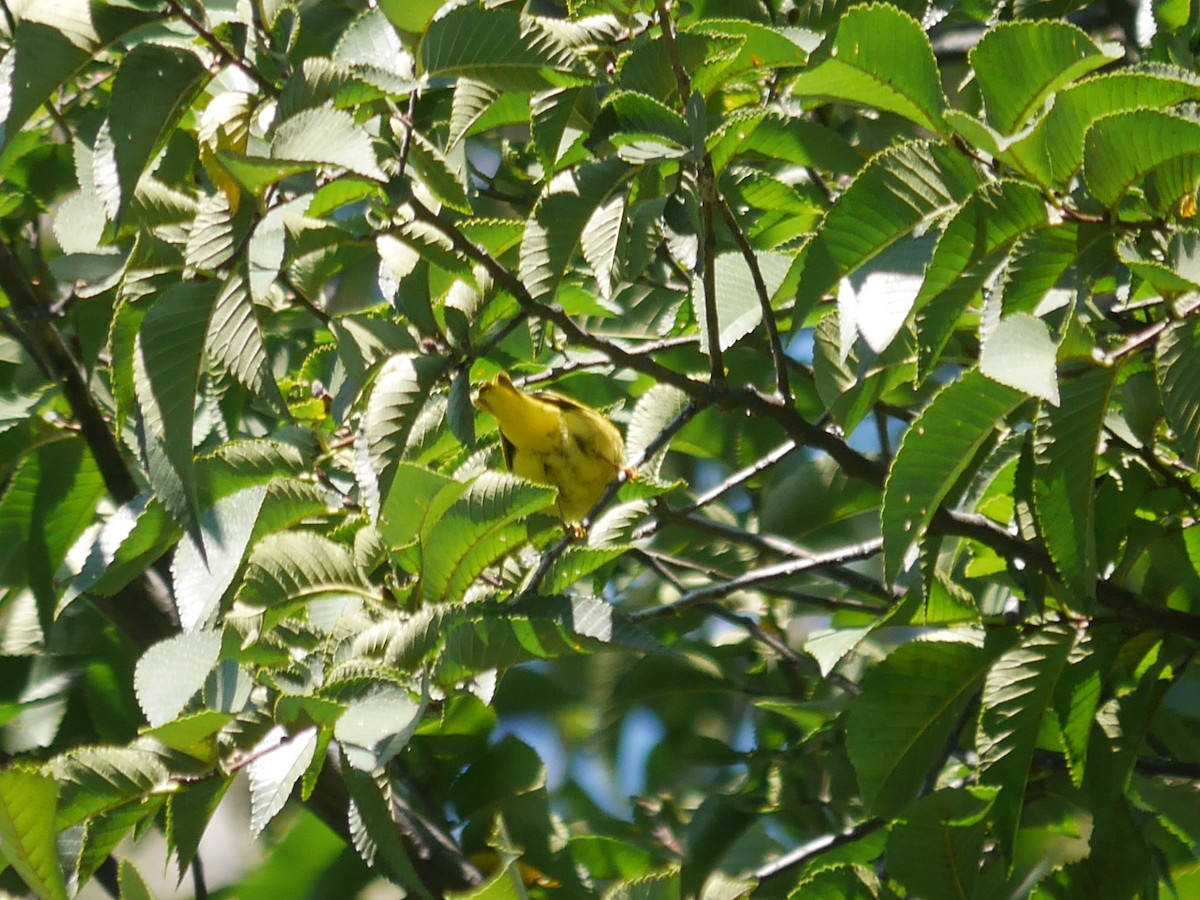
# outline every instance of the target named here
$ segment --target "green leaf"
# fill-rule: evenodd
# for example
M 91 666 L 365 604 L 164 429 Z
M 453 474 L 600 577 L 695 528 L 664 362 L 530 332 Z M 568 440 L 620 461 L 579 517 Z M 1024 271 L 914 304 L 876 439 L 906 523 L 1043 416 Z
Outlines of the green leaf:
M 216 274 L 233 256 L 244 237 L 250 222 L 251 204 L 242 204 L 236 214 L 224 194 L 219 192 L 204 199 L 189 232 L 185 253 L 188 274 L 192 275 L 198 272 Z
M 389 486 L 395 467 L 399 463 L 418 414 L 428 395 L 440 367 L 437 360 L 408 354 L 397 354 L 384 362 L 375 379 L 363 416 L 363 430 L 381 489 L 386 491 Z
M 352 800 L 350 828 L 352 844 L 363 860 L 385 871 L 389 878 L 420 898 L 433 899 L 416 872 L 401 837 L 400 826 L 392 816 L 390 799 L 370 777 L 347 766 L 342 766 L 342 776 Z
M 486 472 L 479 476 L 422 537 L 424 564 L 422 587 L 426 599 L 432 602 L 456 602 L 476 578 L 497 560 L 515 551 L 529 539 L 530 529 L 527 516 L 551 505 L 555 495 L 552 489 L 535 485 L 504 473 Z
M 1094 479 L 1101 432 L 1115 381 L 1115 370 L 1095 369 L 1060 385 L 1061 404 L 1058 408 L 1042 407 L 1035 422 L 1035 455 L 1034 498 L 1038 527 L 1051 557 L 1071 596 L 1083 600 L 1094 596 L 1097 565 L 1094 514 Z
M 152 646 L 138 660 L 134 682 L 139 704 L 151 726 L 158 726 L 174 720 L 203 686 L 219 657 L 222 640 L 222 633 L 213 631 L 195 631 L 174 636 Z
M 369 133 L 357 123 L 351 113 L 344 110 L 323 107 L 303 110 L 281 122 L 276 128 L 271 143 L 271 157 L 275 159 L 335 166 L 378 181 L 386 181 L 387 177 L 379 167 Z
M 270 607 L 332 595 L 348 595 L 370 600 L 375 598 L 375 593 L 355 567 L 351 551 L 344 545 L 310 531 L 285 531 L 265 537 L 253 549 L 236 597 L 241 602 L 258 607 Z
M 1140 109 L 1169 107 L 1200 96 L 1200 78 L 1186 70 L 1156 67 L 1139 71 L 1132 70 L 1091 78 L 1057 93 L 1051 108 L 1036 124 L 1029 134 L 1009 148 L 1012 160 L 1044 185 L 1064 188 L 1084 163 L 1084 137 L 1089 127 L 1101 117 L 1117 112 Z
M 520 664 L 533 661 L 573 656 L 598 650 L 602 645 L 589 635 L 581 634 L 550 617 L 509 615 L 502 618 L 476 618 L 454 625 L 446 635 L 444 648 L 438 656 L 435 671 L 435 681 L 441 685 L 452 685 L 492 669 L 503 671 Z
M 30 770 L 13 768 L 0 772 L 0 854 L 34 893 L 43 900 L 67 900 L 68 895 L 55 844 L 55 811 L 58 800 L 58 787 L 53 778 Z
M 983 783 L 1002 788 L 995 804 L 996 827 L 1001 844 L 1011 860 L 1024 801 L 1025 787 L 1042 718 L 1051 708 L 1057 685 L 1064 672 L 1079 635 L 1074 629 L 1054 626 L 1040 629 L 1021 639 L 1018 645 L 999 656 L 989 672 L 984 685 L 977 746 L 980 759 L 980 778 Z
M 890 583 L 907 567 L 934 516 L 965 473 L 978 463 L 977 456 L 1012 411 L 1025 399 L 1020 393 L 986 378 L 978 370 L 970 370 L 940 391 L 905 433 L 889 472 L 885 488 L 882 512 L 882 531 L 884 542 L 884 575 Z
M 1014 133 L 1042 108 L 1045 101 L 1058 90 L 1090 72 L 1120 58 L 1125 51 L 1115 44 L 1096 45 L 1083 30 L 1069 23 L 1042 20 L 1001 23 L 988 30 L 969 54 L 969 61 L 975 72 L 989 120 L 1000 133 L 1006 135 Z
M 724 351 L 754 330 L 762 321 L 763 309 L 754 285 L 749 266 L 740 252 L 730 252 L 717 255 L 714 266 L 716 274 L 716 303 L 719 327 L 718 342 Z M 769 299 L 783 282 L 791 259 L 781 254 L 763 252 L 756 255 Z M 701 325 L 701 350 L 707 352 L 709 339 L 703 309 L 697 309 L 697 318 Z M 700 307 L 704 301 L 700 290 L 693 290 L 693 302 Z
M 926 238 L 894 243 L 841 281 L 837 296 L 839 337 L 838 360 L 844 363 L 850 354 L 856 337 L 860 335 L 873 353 L 880 354 L 887 350 L 903 327 L 918 295 L 933 248 L 932 242 Z
M 48 767 L 60 785 L 61 797 L 56 816 L 56 829 L 61 830 L 135 800 L 143 800 L 151 794 L 168 790 L 171 784 L 170 773 L 156 751 L 143 748 L 112 746 L 97 746 L 76 748 L 51 760 Z
M 148 886 L 133 864 L 127 859 L 121 859 L 118 866 L 118 882 L 121 900 L 153 900 L 153 896 Z
M 398 548 L 407 544 L 420 534 L 427 532 L 426 519 L 431 518 L 434 523 L 466 488 L 464 484 L 432 471 L 407 463 L 402 463 L 397 466 L 391 487 L 383 502 L 379 524 L 380 531 L 389 548 Z
M 626 553 L 629 547 L 590 548 L 580 547 L 568 547 L 555 561 L 543 580 L 541 589 L 547 594 L 555 594 L 563 592 Z
M 333 734 L 341 744 L 347 763 L 367 774 L 382 768 L 406 746 L 420 723 L 425 704 L 413 698 L 407 690 L 395 687 L 385 687 L 369 696 L 351 703 L 337 721 Z
M 469 215 L 472 211 L 466 191 L 457 174 L 452 171 L 441 151 L 431 142 L 418 132 L 414 131 L 409 149 L 409 163 L 427 189 L 444 205 L 459 212 Z
M 296 783 L 312 761 L 317 747 L 318 729 L 313 726 L 289 737 L 282 727 L 275 726 L 251 752 L 251 762 L 246 766 L 249 778 L 251 802 L 250 830 L 253 836 L 258 836 L 270 821 L 281 811 L 288 800 Z
M 799 117 L 786 117 L 775 112 L 767 113 L 758 109 L 728 116 L 707 139 L 715 173 L 719 175 L 733 160 L 775 160 L 840 174 L 848 174 L 856 170 L 862 161 L 860 152 L 827 126 Z
M 1019 313 L 1003 319 L 989 335 L 980 355 L 980 371 L 995 381 L 1046 401 L 1055 406 L 1060 403 L 1057 376 L 1057 347 L 1044 321 L 1027 314 Z
M 94 520 L 97 504 L 107 492 L 102 477 L 81 439 L 70 438 L 51 441 L 25 457 L 11 478 L 0 502 L 0 587 L 30 587 L 37 600 L 38 616 L 44 630 L 50 626 L 58 595 L 57 573 L 72 546 Z
M 645 94 L 631 91 L 618 91 L 605 98 L 602 107 L 611 110 L 616 116 L 622 131 L 658 136 L 680 146 L 687 147 L 691 141 L 690 129 L 683 116 L 660 101 Z
M 535 93 L 530 100 L 529 125 L 534 146 L 547 172 L 556 172 L 571 149 L 581 142 L 590 131 L 598 112 L 595 89 L 585 87 L 556 89 Z
M 625 194 L 615 194 L 597 207 L 584 227 L 580 250 L 591 269 L 601 296 L 605 300 L 611 300 L 618 275 L 623 239 L 627 235 L 626 200 Z
M 185 871 L 195 858 L 202 837 L 218 806 L 233 782 L 233 777 L 215 777 L 201 780 L 188 785 L 182 790 L 172 794 L 168 800 L 166 823 L 166 833 L 168 845 L 177 856 L 181 870 Z
M 1181 459 L 1194 468 L 1200 465 L 1200 338 L 1195 321 L 1187 319 L 1171 324 L 1158 338 L 1155 357 L 1155 368 L 1165 415 L 1175 435 L 1175 448 Z
M 152 738 L 164 746 L 204 761 L 215 761 L 216 752 L 215 739 L 218 733 L 235 718 L 232 713 L 213 710 L 202 710 L 180 717 L 163 725 L 143 731 L 145 735 Z
M 511 7 L 464 6 L 456 8 L 430 24 L 418 47 L 419 71 L 429 78 L 469 78 L 503 92 L 531 91 L 583 83 L 587 80 L 584 71 L 569 50 L 559 43 L 532 18 Z
M 256 524 L 267 492 L 266 485 L 258 485 L 221 498 L 204 512 L 200 519 L 201 545 L 187 534 L 180 543 L 171 565 L 175 600 L 182 628 L 187 632 L 204 626 L 217 611 L 220 601 L 234 580 Z
M 480 885 L 466 890 L 449 892 L 446 895 L 447 900 L 528 900 L 529 895 L 526 889 L 521 867 L 518 858 L 502 854 L 499 867 Z
M 192 445 L 195 398 L 199 381 L 202 350 L 217 287 L 215 283 L 183 282 L 169 289 L 159 297 L 141 323 L 134 351 L 134 384 L 142 426 L 139 435 L 142 453 L 152 487 L 163 504 L 185 531 L 201 542 Z
M 205 352 L 209 360 L 217 364 L 254 395 L 261 397 L 278 408 L 283 408 L 284 402 L 269 364 L 263 335 L 256 317 L 248 282 L 238 268 L 225 282 L 217 296 L 205 339 Z
M 1084 177 L 1093 195 L 1106 206 L 1115 207 L 1130 190 L 1140 185 L 1145 192 L 1151 211 L 1157 215 L 1163 215 L 1184 197 L 1195 192 L 1200 176 L 1200 123 L 1164 112 L 1149 110 L 1138 110 L 1133 112 L 1117 113 L 1100 119 L 1086 132 L 1084 148 Z
M 631 415 L 626 437 L 626 449 L 627 459 L 632 462 L 642 460 L 638 470 L 642 476 L 651 479 L 658 479 L 667 448 L 664 448 L 651 459 L 642 458 L 647 448 L 667 426 L 679 416 L 688 405 L 689 399 L 680 389 L 664 384 L 656 384 L 639 399 Z
M 609 887 L 604 894 L 604 900 L 679 900 L 683 897 L 681 871 L 678 864 L 640 877 L 619 882 Z
M 794 27 L 774 28 L 745 19 L 745 18 L 703 18 L 688 24 L 684 29 L 685 33 L 741 38 L 741 44 L 737 56 L 720 71 L 718 83 L 727 85 L 743 79 L 748 82 L 757 83 L 765 69 L 787 70 L 804 66 L 812 52 L 821 44 L 821 36 L 813 32 Z
M 912 641 L 899 647 L 864 677 L 861 694 L 851 706 L 847 721 L 847 751 L 857 774 L 860 790 L 868 811 L 885 817 L 895 815 L 914 796 L 934 763 L 942 759 L 946 743 L 989 667 L 991 657 L 978 640 L 969 640 L 965 635 L 960 639 Z
M 922 229 L 954 208 L 979 185 L 977 173 L 964 156 L 944 145 L 913 141 L 885 151 L 874 157 L 828 211 L 812 239 L 804 246 L 792 267 L 799 274 L 793 330 L 802 328 L 809 311 L 841 279 L 897 241 Z
M 620 159 L 611 157 L 597 162 L 587 163 L 559 174 L 550 181 L 527 224 L 520 255 L 520 276 L 533 298 L 539 300 L 551 298 L 581 246 L 585 228 L 597 209 L 619 190 L 631 172 Z
M 82 568 L 60 601 L 56 615 L 83 592 L 110 596 L 144 573 L 150 562 L 157 559 L 178 539 L 179 531 L 164 509 L 148 492 L 119 508 L 106 521 L 90 548 Z
M 851 8 L 840 18 L 830 57 L 796 77 L 789 88 L 795 96 L 848 102 L 898 114 L 935 133 L 948 135 L 949 129 L 943 117 L 946 101 L 932 47 L 919 22 L 889 4 L 862 5 Z
M 979 877 L 989 814 L 1000 789 L 988 786 L 974 786 L 968 788 L 938 791 L 916 801 L 904 811 L 902 820 L 895 824 L 888 835 L 887 864 L 889 874 L 897 879 L 911 895 L 925 897 L 972 897 Z
M 443 4 L 442 0 L 381 0 L 379 6 L 390 22 L 400 30 L 416 34 L 423 32 L 437 11 Z
M 1091 733 L 1102 694 L 1103 682 L 1092 639 L 1086 633 L 1079 635 L 1067 661 L 1067 667 L 1055 689 L 1054 710 L 1072 783 L 1078 788 L 1084 783 Z
M 918 356 L 918 381 L 924 381 L 934 369 L 963 312 L 1016 240 L 1047 223 L 1045 202 L 1037 189 L 1026 182 L 1004 181 L 984 184 L 962 206 L 947 225 L 939 239 L 914 306 L 917 310 Z
M 13 33 L 11 44 L 0 68 L 0 108 L 8 111 L 0 127 L 0 149 L 9 146 L 28 119 L 73 72 L 88 61 L 94 48 L 91 40 L 72 41 L 71 36 L 48 24 L 22 19 Z
M 84 836 L 79 853 L 76 873 L 80 883 L 84 883 L 109 859 L 120 842 L 137 826 L 145 827 L 145 822 L 153 820 L 163 805 L 164 799 L 160 796 L 152 796 L 141 800 L 129 802 L 110 811 L 90 818 L 84 826 Z
M 119 209 L 124 209 L 133 193 L 142 174 L 159 148 L 174 130 L 176 124 L 207 80 L 209 70 L 195 53 L 183 47 L 146 41 L 136 44 L 124 58 L 113 82 L 109 111 L 111 135 L 120 191 Z
M 1088 261 L 1101 265 L 1100 259 L 1111 254 L 1110 236 L 1107 231 L 1094 226 L 1083 226 L 1073 223 L 1064 223 L 1054 227 L 1042 228 L 1028 233 L 1015 244 L 1005 267 L 1000 287 L 1003 312 L 1007 314 L 1023 312 L 1041 316 L 1070 303 L 1094 275 Z

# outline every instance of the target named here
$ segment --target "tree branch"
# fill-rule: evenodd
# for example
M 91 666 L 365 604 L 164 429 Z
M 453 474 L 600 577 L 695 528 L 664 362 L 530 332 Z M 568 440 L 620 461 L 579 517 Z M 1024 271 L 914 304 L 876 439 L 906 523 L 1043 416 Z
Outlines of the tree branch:
M 762 312 L 763 321 L 766 329 L 775 371 L 777 395 L 785 405 L 792 406 L 794 401 L 790 385 L 786 357 L 770 301 L 770 297 L 757 258 L 733 212 L 723 197 L 717 195 L 715 199 L 724 219 L 750 270 L 752 279 Z
M 760 884 L 774 879 L 809 860 L 818 856 L 825 852 L 853 842 L 874 832 L 887 823 L 881 819 L 869 819 L 839 834 L 830 834 L 814 839 L 755 871 L 753 876 Z
M 264 77 L 257 68 L 248 64 L 217 38 L 212 31 L 189 12 L 180 0 L 167 0 L 168 7 L 186 23 L 222 61 L 237 68 L 250 78 L 269 96 L 274 96 L 277 92 L 274 84 Z
M 790 560 L 774 565 L 754 569 L 734 578 L 690 591 L 674 602 L 633 613 L 631 617 L 634 621 L 641 622 L 680 614 L 707 602 L 729 596 L 733 593 L 771 581 L 831 566 L 836 566 L 875 555 L 882 549 L 882 539 L 873 539 L 856 545 L 852 545 L 805 559 Z

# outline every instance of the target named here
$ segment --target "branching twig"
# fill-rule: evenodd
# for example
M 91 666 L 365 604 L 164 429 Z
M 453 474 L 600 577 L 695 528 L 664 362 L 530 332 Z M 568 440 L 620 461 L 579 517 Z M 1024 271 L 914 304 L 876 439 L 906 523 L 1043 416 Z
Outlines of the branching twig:
M 749 269 L 762 312 L 762 317 L 766 329 L 775 370 L 777 392 L 783 403 L 790 406 L 794 403 L 789 380 L 786 356 L 775 320 L 775 315 L 770 302 L 770 297 L 755 253 L 730 207 L 723 197 L 716 195 L 715 200 L 728 228 L 738 246 Z
M 742 590 L 775 580 L 830 566 L 838 566 L 875 555 L 882 549 L 882 539 L 874 539 L 860 544 L 852 545 L 805 559 L 786 561 L 778 564 L 757 568 L 729 580 L 708 585 L 688 592 L 676 601 L 632 614 L 633 619 L 640 622 L 680 614 L 709 601 L 719 599 Z
M 536 301 L 517 276 L 485 250 L 472 242 L 446 217 L 431 210 L 414 197 L 408 201 L 419 220 L 433 226 L 450 240 L 456 251 L 484 267 L 498 284 L 510 293 L 527 313 L 552 323 L 572 342 L 604 353 L 613 363 L 649 376 L 661 383 L 677 387 L 702 409 L 716 402 L 728 408 L 740 408 L 760 417 L 776 422 L 800 445 L 810 446 L 830 455 L 849 475 L 882 486 L 885 471 L 875 462 L 859 453 L 838 437 L 804 419 L 795 408 L 763 395 L 752 388 L 733 389 L 705 384 L 667 367 L 648 356 L 640 355 L 582 328 L 562 308 Z
M 248 64 L 228 47 L 206 26 L 192 15 L 180 0 L 167 0 L 168 4 L 173 12 L 186 22 L 189 26 L 218 57 L 228 64 L 233 65 L 254 81 L 269 96 L 274 96 L 277 92 L 274 84 L 259 72 L 257 68 Z
M 702 494 L 679 512 L 684 515 L 694 512 L 706 506 L 734 488 L 744 483 L 779 462 L 797 448 L 796 440 L 788 440 L 763 456 L 754 463 L 731 475 L 719 484 Z
M 776 535 L 754 533 L 732 525 L 725 524 L 695 513 L 691 513 L 671 520 L 681 525 L 709 533 L 736 542 L 750 545 L 761 551 L 791 559 L 809 560 L 815 555 L 800 545 Z M 890 590 L 873 578 L 846 567 L 837 566 L 827 569 L 824 574 L 827 578 L 890 603 L 900 598 L 903 592 Z M 833 600 L 795 592 L 775 589 L 780 596 L 833 608 L 854 608 L 872 612 L 883 611 L 879 605 L 845 600 Z M 638 531 L 634 536 L 635 540 L 647 537 L 652 531 L 645 533 Z

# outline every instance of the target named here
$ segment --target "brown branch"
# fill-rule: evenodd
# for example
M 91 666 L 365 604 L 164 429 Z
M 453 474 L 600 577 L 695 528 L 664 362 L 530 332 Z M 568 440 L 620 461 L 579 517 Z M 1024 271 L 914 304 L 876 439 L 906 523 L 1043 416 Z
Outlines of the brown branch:
M 0 287 L 8 297 L 28 343 L 35 348 L 35 356 L 62 390 L 102 476 L 109 492 L 118 503 L 124 504 L 134 499 L 140 492 L 126 464 L 116 440 L 88 387 L 84 370 L 68 348 L 52 322 L 48 308 L 23 267 L 16 253 L 6 242 L 0 241 Z
M 715 178 L 710 158 L 706 157 L 698 170 L 698 178 L 701 212 L 703 253 L 701 261 L 705 327 L 710 365 L 710 383 L 717 391 L 724 388 L 726 375 L 720 337 L 720 324 L 717 306 L 715 265 L 716 241 L 713 212 L 716 201 Z
M 275 85 L 259 72 L 257 68 L 248 64 L 221 41 L 212 31 L 189 12 L 180 0 L 167 0 L 168 5 L 174 13 L 184 21 L 222 61 L 236 67 L 249 77 L 271 97 L 277 93 Z
M 722 196 L 716 196 L 715 200 L 729 230 L 738 246 L 749 269 L 762 312 L 763 321 L 766 329 L 775 371 L 777 393 L 784 404 L 791 406 L 794 402 L 789 380 L 787 360 L 770 301 L 770 297 L 755 253 L 729 205 Z
M 638 622 L 678 615 L 707 602 L 726 597 L 733 593 L 776 580 L 831 566 L 838 566 L 877 554 L 882 549 L 882 539 L 873 539 L 862 543 L 841 548 L 804 559 L 796 559 L 754 569 L 734 578 L 695 589 L 686 593 L 676 601 L 632 614 L 631 618 Z

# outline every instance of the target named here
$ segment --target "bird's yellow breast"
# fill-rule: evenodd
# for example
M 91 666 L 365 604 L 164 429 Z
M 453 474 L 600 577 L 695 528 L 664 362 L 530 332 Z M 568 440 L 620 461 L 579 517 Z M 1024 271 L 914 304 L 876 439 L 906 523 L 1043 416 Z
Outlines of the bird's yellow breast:
M 496 418 L 503 436 L 511 445 L 508 461 L 514 473 L 529 480 L 555 487 L 559 490 L 559 511 L 566 521 L 578 521 L 585 517 L 621 470 L 624 447 L 620 433 L 608 419 L 594 410 L 563 397 L 550 394 L 528 394 L 516 388 L 506 374 L 502 373 L 481 388 L 476 403 L 477 408 L 490 413 Z

